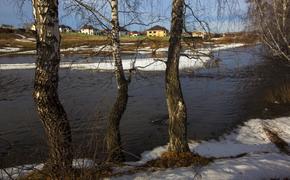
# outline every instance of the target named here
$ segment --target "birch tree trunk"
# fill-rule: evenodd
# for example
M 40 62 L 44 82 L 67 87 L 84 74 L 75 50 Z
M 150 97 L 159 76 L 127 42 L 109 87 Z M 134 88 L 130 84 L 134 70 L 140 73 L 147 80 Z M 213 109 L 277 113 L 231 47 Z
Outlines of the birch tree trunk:
M 39 116 L 44 126 L 47 137 L 47 141 L 49 149 L 47 166 L 55 176 L 54 180 L 59 178 L 71 170 L 72 162 L 72 153 L 71 142 L 72 142 L 70 126 L 64 109 L 60 102 L 57 91 L 58 87 L 58 74 L 60 59 L 60 39 L 58 13 L 58 0 L 32 0 L 33 4 L 34 17 L 36 22 L 37 33 L 36 37 L 37 43 L 37 54 L 33 96 L 34 98 Z
M 168 150 L 172 152 L 178 152 L 176 153 L 185 152 L 189 152 L 189 148 L 187 140 L 187 115 L 186 106 L 184 101 L 180 83 L 179 76 L 179 63 L 181 47 L 181 37 L 183 25 L 183 16 L 184 0 L 173 0 L 172 7 L 172 13 L 171 28 L 169 44 L 168 59 L 166 65 L 166 75 L 165 79 L 166 87 L 166 94 L 167 102 L 169 117 L 169 143 Z
M 114 61 L 115 67 L 115 75 L 117 83 L 117 97 L 112 109 L 109 115 L 108 122 L 106 137 L 106 143 L 108 154 L 107 161 L 114 162 L 120 162 L 124 160 L 124 157 L 122 151 L 120 133 L 119 125 L 123 114 L 125 112 L 128 99 L 128 82 L 126 79 L 123 68 L 122 63 L 120 52 L 120 41 L 119 32 L 120 30 L 118 13 L 118 0 L 111 0 L 112 16 L 112 41 L 113 51 L 112 53 Z

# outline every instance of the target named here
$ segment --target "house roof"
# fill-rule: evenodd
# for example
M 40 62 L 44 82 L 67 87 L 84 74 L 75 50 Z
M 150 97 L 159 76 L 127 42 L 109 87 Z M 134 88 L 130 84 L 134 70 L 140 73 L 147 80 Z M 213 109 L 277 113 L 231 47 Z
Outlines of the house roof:
M 129 32 L 126 28 L 122 27 L 120 27 L 119 31 L 128 32 Z
M 60 25 L 59 27 L 61 28 L 65 28 L 72 29 L 70 26 L 64 25 Z
M 85 25 L 80 28 L 82 29 L 96 29 L 91 25 Z
M 141 32 L 135 31 L 131 31 L 130 34 L 141 34 Z
M 164 27 L 157 25 L 155 26 L 154 26 L 147 30 L 147 31 L 158 30 L 167 31 L 168 33 L 168 30 Z
M 193 31 L 192 34 L 194 34 L 203 35 L 207 33 L 205 32 L 197 31 Z

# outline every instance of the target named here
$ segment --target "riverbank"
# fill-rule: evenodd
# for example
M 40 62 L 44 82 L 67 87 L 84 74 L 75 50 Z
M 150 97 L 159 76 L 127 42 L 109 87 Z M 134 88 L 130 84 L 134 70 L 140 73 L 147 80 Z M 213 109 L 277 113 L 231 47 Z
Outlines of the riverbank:
M 62 39 L 61 44 L 61 53 L 64 55 L 81 54 L 89 56 L 102 55 L 108 55 L 111 51 L 110 40 L 107 36 L 93 35 L 87 35 L 79 33 L 62 33 L 61 35 Z M 36 52 L 35 48 L 36 44 L 35 35 L 31 32 L 20 32 L 8 33 L 0 32 L 0 56 L 34 55 Z M 169 37 L 158 38 L 142 36 L 138 37 L 123 36 L 120 38 L 121 44 L 121 49 L 122 53 L 134 54 L 137 53 L 155 53 L 163 49 L 168 47 L 169 41 Z M 185 49 L 194 47 L 195 49 L 205 47 L 212 46 L 213 48 L 225 45 L 236 44 L 236 43 L 243 44 L 254 44 L 259 41 L 255 38 L 251 38 L 246 35 L 240 35 L 236 37 L 227 37 L 213 38 L 208 40 L 194 39 L 185 39 L 182 43 Z
M 130 58 L 123 58 L 123 66 L 124 70 L 158 71 L 164 71 L 166 67 L 165 63 L 166 59 L 167 48 L 159 48 L 154 51 L 164 55 L 157 57 L 152 56 L 152 49 L 149 47 L 140 49 Z M 181 56 L 179 66 L 181 70 L 185 69 L 200 68 L 208 65 L 215 62 L 209 62 L 214 58 L 210 55 L 213 53 L 222 50 L 232 49 L 245 46 L 245 44 L 239 43 L 232 44 L 224 44 L 216 45 L 210 48 L 198 48 L 194 54 L 189 50 L 183 52 Z M 89 70 L 110 71 L 114 70 L 114 64 L 112 59 L 110 58 L 105 60 L 101 60 L 97 62 L 60 62 L 60 68 L 65 68 L 81 70 Z M 35 69 L 35 63 L 26 63 L 8 64 L 2 63 L 0 66 L 0 70 L 8 70 Z M 86 47 L 70 48 L 69 51 L 83 51 L 81 50 L 90 51 L 110 51 L 111 48 L 104 46 L 92 48 Z M 24 53 L 22 52 L 17 54 L 20 55 Z M 66 51 L 65 49 L 61 51 Z
M 194 166 L 165 169 L 167 168 L 148 167 L 147 170 L 138 168 L 150 161 L 161 157 L 162 153 L 166 152 L 167 146 L 161 146 L 156 148 L 151 151 L 144 152 L 141 156 L 140 161 L 123 163 L 124 166 L 112 168 L 111 175 L 115 174 L 119 176 L 107 178 L 108 179 L 116 179 L 120 180 L 131 179 L 218 179 L 222 180 L 239 179 L 269 179 L 276 178 L 281 179 L 290 177 L 290 150 L 289 146 L 290 140 L 290 117 L 282 117 L 284 118 L 269 119 L 265 120 L 259 119 L 252 119 L 246 122 L 241 126 L 235 129 L 229 134 L 222 136 L 218 140 L 200 141 L 202 142 L 191 141 L 189 144 L 191 151 L 201 156 L 213 159 L 212 162 L 205 166 Z M 14 178 L 28 174 L 36 170 L 41 170 L 44 164 L 26 165 L 13 168 L 9 168 L 0 171 L 3 179 L 8 179 L 9 175 Z M 265 130 L 266 128 L 277 134 L 283 141 L 287 143 L 286 152 L 281 151 L 281 150 Z M 74 160 L 74 168 L 94 168 L 94 163 L 90 160 L 82 159 L 84 160 Z

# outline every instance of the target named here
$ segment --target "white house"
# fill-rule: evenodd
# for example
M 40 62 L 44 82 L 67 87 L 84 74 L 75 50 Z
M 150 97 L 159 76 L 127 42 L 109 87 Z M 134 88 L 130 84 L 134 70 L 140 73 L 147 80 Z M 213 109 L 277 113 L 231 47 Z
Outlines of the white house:
M 119 36 L 124 36 L 129 34 L 129 31 L 123 27 L 120 27 L 119 34 Z
M 32 31 L 36 31 L 36 25 L 35 24 L 31 24 L 30 27 L 31 32 Z
M 195 31 L 193 32 L 192 33 L 192 37 L 195 38 L 200 38 L 205 39 L 205 38 L 207 34 L 206 32 Z
M 137 31 L 131 31 L 133 32 L 129 32 L 130 37 L 137 37 L 141 35 L 141 33 Z
M 84 25 L 80 30 L 81 33 L 90 35 L 94 35 L 98 32 L 97 31 L 92 25 Z
M 72 28 L 69 26 L 64 25 L 60 25 L 59 27 L 59 31 L 62 32 L 72 32 Z

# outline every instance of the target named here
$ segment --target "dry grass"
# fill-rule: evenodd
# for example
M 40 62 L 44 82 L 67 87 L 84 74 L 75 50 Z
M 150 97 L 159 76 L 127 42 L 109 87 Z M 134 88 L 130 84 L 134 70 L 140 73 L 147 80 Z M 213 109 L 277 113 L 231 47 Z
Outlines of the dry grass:
M 268 127 L 264 126 L 263 129 L 265 132 L 269 140 L 282 152 L 286 154 L 290 155 L 290 148 L 287 142 L 285 141 L 280 137 L 279 136 L 278 132 L 277 132 L 273 130 Z
M 192 166 L 203 166 L 208 165 L 211 161 L 212 163 L 212 159 L 203 157 L 192 153 L 191 152 L 181 153 L 170 152 L 166 152 L 162 154 L 160 158 L 150 161 L 145 165 L 149 167 L 169 168 L 185 167 Z
M 77 33 L 65 33 L 61 34 L 62 39 L 61 44 L 61 48 L 66 48 L 83 46 L 85 45 L 91 47 L 100 45 L 104 45 L 109 43 L 109 39 L 108 38 L 104 36 L 100 36 L 88 35 Z
M 64 176 L 60 179 L 67 180 L 85 180 L 83 179 L 90 180 L 100 179 L 103 177 L 108 177 L 112 176 L 112 169 L 109 167 L 107 166 L 100 169 L 91 168 L 91 169 L 86 168 L 80 169 L 73 169 L 73 171 L 68 175 L 62 175 Z M 51 174 L 48 170 L 42 169 L 44 170 L 36 170 L 29 174 L 18 179 L 23 180 L 51 180 L 55 179 L 51 176 Z
M 109 177 L 127 175 L 138 173 L 147 172 L 153 172 L 159 170 L 164 170 L 167 168 L 173 168 L 193 166 L 206 166 L 214 160 L 210 158 L 201 157 L 190 152 L 184 153 L 164 152 L 159 159 L 152 160 L 141 166 L 138 166 L 126 171 L 118 173 L 113 173 L 112 167 L 114 167 L 117 165 L 101 165 L 101 167 L 88 169 L 89 168 L 75 169 L 70 174 L 63 177 L 64 180 L 68 180 L 72 179 L 77 180 L 88 179 L 86 180 L 96 179 L 100 179 L 105 177 Z M 29 174 L 25 176 L 20 178 L 20 180 L 35 180 L 37 179 L 50 180 L 54 179 L 50 176 L 50 172 L 44 168 L 44 169 L 40 171 L 36 171 L 36 170 Z

